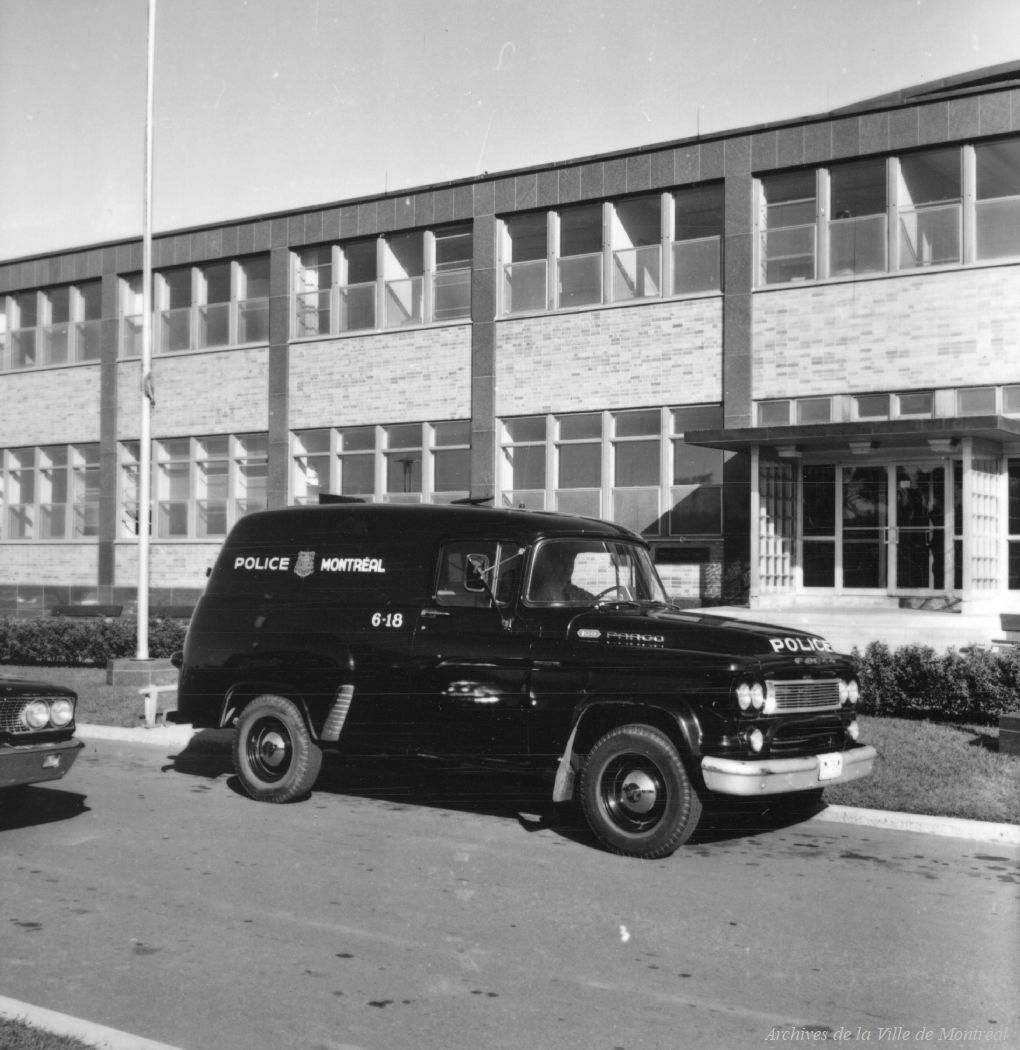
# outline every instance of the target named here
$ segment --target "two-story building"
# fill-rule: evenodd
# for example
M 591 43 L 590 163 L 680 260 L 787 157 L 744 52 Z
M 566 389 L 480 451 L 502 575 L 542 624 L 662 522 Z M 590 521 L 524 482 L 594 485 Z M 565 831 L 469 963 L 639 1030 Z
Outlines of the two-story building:
M 152 507 L 139 509 L 142 238 L 0 263 L 0 615 L 34 615 L 60 603 L 135 600 L 139 521 L 151 522 L 151 607 L 193 602 L 226 531 L 245 512 L 339 494 L 370 500 L 443 502 L 490 495 L 498 505 L 561 510 L 615 519 L 648 536 L 671 592 L 693 605 L 748 601 L 753 607 L 879 601 L 980 610 L 1020 607 L 1020 62 L 941 81 L 830 113 L 638 149 L 158 235 L 153 246 Z

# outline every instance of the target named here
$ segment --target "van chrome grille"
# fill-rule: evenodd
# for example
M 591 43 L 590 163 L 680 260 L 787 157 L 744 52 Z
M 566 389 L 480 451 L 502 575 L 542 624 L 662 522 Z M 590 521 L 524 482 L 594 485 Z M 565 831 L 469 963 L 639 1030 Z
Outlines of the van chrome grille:
M 776 699 L 776 711 L 781 713 L 804 712 L 838 709 L 840 705 L 839 682 L 836 678 L 823 680 L 772 680 L 768 683 L 774 691 Z

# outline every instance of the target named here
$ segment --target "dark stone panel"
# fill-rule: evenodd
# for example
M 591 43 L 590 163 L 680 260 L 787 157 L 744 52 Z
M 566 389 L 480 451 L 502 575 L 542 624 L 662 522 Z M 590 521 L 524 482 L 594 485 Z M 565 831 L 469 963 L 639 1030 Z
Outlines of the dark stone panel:
M 118 249 L 115 247 L 108 247 L 101 250 L 102 261 L 101 264 L 101 269 L 104 274 L 117 272 Z
M 497 270 L 493 268 L 481 268 L 473 271 L 471 286 L 471 318 L 477 322 L 490 320 L 495 317 L 496 307 L 496 284 Z
M 805 163 L 804 128 L 800 127 L 778 129 L 777 135 L 777 166 L 782 167 L 798 166 Z
M 725 166 L 724 143 L 720 141 L 713 141 L 700 144 L 700 176 L 702 180 L 709 180 L 722 178 L 725 173 Z
M 320 211 L 314 211 L 305 214 L 304 219 L 303 231 L 300 243 L 305 244 L 314 244 L 322 241 L 323 237 L 323 213 Z M 292 245 L 297 242 L 292 241 Z
M 608 160 L 602 165 L 603 173 L 603 192 L 608 196 L 614 196 L 625 193 L 627 189 L 627 166 L 625 158 L 613 158 Z
M 473 215 L 478 216 L 494 215 L 496 209 L 496 201 L 495 186 L 492 181 L 486 181 L 475 185 L 473 189 Z
M 340 223 L 339 236 L 342 238 L 349 238 L 358 235 L 358 225 L 359 211 L 357 205 L 347 205 L 340 208 Z
M 948 104 L 947 135 L 950 140 L 963 139 L 972 139 L 980 133 L 980 100 L 978 96 L 969 97 L 951 100 Z
M 207 259 L 221 258 L 226 254 L 224 250 L 224 244 L 223 229 L 220 227 L 206 231 L 201 253 L 196 254 L 196 259 L 200 258 Z
M 412 228 L 415 224 L 415 199 L 410 194 L 394 199 L 394 229 L 398 230 Z
M 860 121 L 860 149 L 862 154 L 882 153 L 888 151 L 889 145 L 889 117 L 887 113 L 861 115 Z
M 558 204 L 560 200 L 559 173 L 556 169 L 539 172 L 537 178 L 537 190 L 536 195 L 538 207 L 552 207 Z
M 651 160 L 645 153 L 627 158 L 627 192 L 634 192 L 646 191 L 651 189 Z
M 858 117 L 833 121 L 831 125 L 831 158 L 837 158 L 856 157 L 860 152 L 860 131 Z
M 474 187 L 469 185 L 454 186 L 453 218 L 459 220 L 472 218 L 474 214 Z
M 603 167 L 601 163 L 583 165 L 580 170 L 580 195 L 582 199 L 602 198 L 605 192 Z
M 672 150 L 663 150 L 650 154 L 650 185 L 652 189 L 661 190 L 669 188 L 675 184 L 674 173 L 674 159 Z
M 726 140 L 724 147 L 724 168 L 726 176 L 748 174 L 751 170 L 751 148 L 750 139 L 744 135 L 735 138 Z
M 385 233 L 393 231 L 398 228 L 395 214 L 395 202 L 393 198 L 386 198 L 376 202 L 376 229 L 372 232 Z
M 518 209 L 530 209 L 537 206 L 538 194 L 538 176 L 532 172 L 518 176 L 515 180 L 515 196 L 514 207 Z
M 700 181 L 702 177 L 701 170 L 701 154 L 700 145 L 677 147 L 673 152 L 674 160 L 674 177 L 677 184 L 683 184 Z
M 496 267 L 497 248 L 499 229 L 496 219 L 492 216 L 477 217 L 473 225 L 472 236 L 472 262 L 475 269 L 492 269 Z
M 274 220 L 274 230 L 273 247 L 280 246 L 279 235 L 279 226 L 285 223 L 286 227 L 285 239 L 284 243 L 288 245 L 299 245 L 304 242 L 305 224 L 305 216 L 301 214 L 291 216 L 285 219 Z
M 751 163 L 753 171 L 767 171 L 776 167 L 778 162 L 778 134 L 774 130 L 753 135 L 751 139 Z
M 940 102 L 918 108 L 918 142 L 924 144 L 936 144 L 946 142 L 949 132 L 949 110 L 948 103 Z
M 368 201 L 358 205 L 358 212 L 357 231 L 358 235 L 370 235 L 378 232 L 378 201 Z
M 237 228 L 237 252 L 242 255 L 251 253 L 255 251 L 255 234 L 254 227 L 251 223 L 242 225 Z
M 445 221 L 450 221 L 454 216 L 454 193 L 453 189 L 449 187 L 435 191 L 434 206 L 434 222 L 439 223 Z
M 517 204 L 517 182 L 514 178 L 500 179 L 493 186 L 494 200 L 494 214 L 505 214 L 516 210 Z
M 826 163 L 832 158 L 832 130 L 830 122 L 825 121 L 806 126 L 804 130 L 804 164 L 819 164 Z
M 427 191 L 414 196 L 414 224 L 420 227 L 429 226 L 435 221 L 435 192 Z
M 895 110 L 890 113 L 889 124 L 889 149 L 894 151 L 916 147 L 919 141 L 918 122 L 918 112 L 916 106 L 903 110 Z
M 269 246 L 272 248 L 285 247 L 290 243 L 289 238 L 289 223 L 287 219 L 283 218 L 270 220 L 270 239 Z
M 229 226 L 221 230 L 221 238 L 220 249 L 223 255 L 227 257 L 234 257 L 238 255 L 238 228 L 235 226 Z
M 580 168 L 575 167 L 562 169 L 559 173 L 559 185 L 558 200 L 559 204 L 578 202 L 581 198 Z
M 262 251 L 269 250 L 272 246 L 272 224 L 268 221 L 262 221 L 255 224 L 253 228 L 253 247 L 255 251 Z
M 333 208 L 322 212 L 322 224 L 321 237 L 323 241 L 335 241 L 339 239 L 340 233 L 340 208 Z
M 979 132 L 983 135 L 989 135 L 1005 133 L 1016 129 L 1011 117 L 1010 97 L 1008 93 L 999 93 L 994 95 L 979 97 Z

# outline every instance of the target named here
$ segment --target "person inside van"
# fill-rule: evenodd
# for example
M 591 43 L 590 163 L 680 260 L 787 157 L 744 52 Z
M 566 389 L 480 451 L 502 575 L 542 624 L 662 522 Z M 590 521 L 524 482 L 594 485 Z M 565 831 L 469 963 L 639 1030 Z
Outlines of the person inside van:
M 538 552 L 533 570 L 529 597 L 532 602 L 547 604 L 593 600 L 594 596 L 586 590 L 575 585 L 572 581 L 575 559 L 580 550 L 576 545 L 557 541 L 544 543 Z

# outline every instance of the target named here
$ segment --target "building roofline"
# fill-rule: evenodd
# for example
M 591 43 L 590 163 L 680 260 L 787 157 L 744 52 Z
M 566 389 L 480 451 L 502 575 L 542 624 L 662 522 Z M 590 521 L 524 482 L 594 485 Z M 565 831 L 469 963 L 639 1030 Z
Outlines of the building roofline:
M 769 122 L 635 146 L 460 178 L 299 206 L 278 211 L 250 214 L 153 232 L 154 241 L 231 226 L 286 220 L 305 213 L 359 205 L 426 193 L 494 183 L 524 175 L 576 167 L 596 162 L 727 140 L 795 127 L 975 94 L 1020 89 L 1020 59 L 926 82 L 827 111 Z M 142 239 L 139 235 L 0 260 L 0 266 L 16 265 L 59 255 L 84 253 L 137 243 Z

